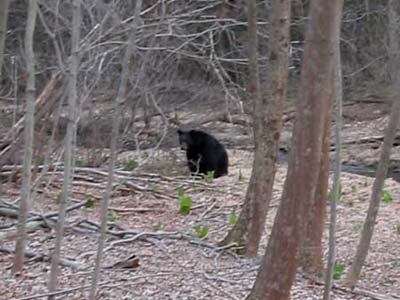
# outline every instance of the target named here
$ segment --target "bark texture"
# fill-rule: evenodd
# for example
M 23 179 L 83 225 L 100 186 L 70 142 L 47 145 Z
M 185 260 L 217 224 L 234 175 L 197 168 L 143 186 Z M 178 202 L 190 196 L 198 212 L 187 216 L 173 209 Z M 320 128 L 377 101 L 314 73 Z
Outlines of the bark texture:
M 304 235 L 301 240 L 302 244 L 300 251 L 300 261 L 299 263 L 304 272 L 321 277 L 323 272 L 323 251 L 322 242 L 326 210 L 326 206 L 328 193 L 329 171 L 329 159 L 330 137 L 331 109 L 330 108 L 325 120 L 322 153 L 320 168 L 318 175 L 318 181 L 313 199 L 310 199 L 310 203 L 306 210 L 306 215 L 304 229 Z M 332 96 L 330 96 L 329 102 L 331 103 Z
M 306 208 L 312 205 L 312 200 L 315 194 L 321 166 L 323 142 L 326 120 L 328 116 L 330 104 L 333 65 L 332 48 L 335 28 L 339 25 L 335 17 L 341 11 L 342 1 L 337 0 L 332 1 L 315 0 L 311 2 L 310 19 L 306 36 L 306 43 L 302 70 L 300 95 L 296 103 L 296 115 L 294 125 L 292 148 L 289 158 L 288 172 L 281 201 L 274 224 L 268 246 L 253 288 L 247 299 L 261 299 L 278 300 L 289 299 L 290 291 L 293 282 L 298 260 L 298 247 L 306 213 Z
M 256 256 L 261 238 L 265 225 L 265 221 L 273 189 L 273 185 L 276 169 L 276 163 L 279 147 L 279 142 L 282 125 L 283 104 L 287 93 L 288 67 L 289 29 L 290 21 L 290 1 L 273 1 L 271 13 L 272 30 L 271 35 L 271 46 L 268 52 L 268 78 L 267 83 L 261 94 L 259 84 L 257 58 L 256 11 L 256 0 L 248 0 L 249 44 L 249 65 L 250 79 L 249 90 L 252 94 L 254 99 L 253 123 L 255 150 L 252 173 L 243 208 L 237 222 L 223 243 L 236 242 L 241 245 L 245 245 L 245 252 L 247 256 Z
M 76 136 L 77 100 L 77 79 L 79 67 L 79 52 L 78 54 L 80 35 L 81 11 L 81 5 L 80 0 L 73 0 L 72 38 L 71 56 L 68 73 L 68 88 L 69 92 L 68 99 L 68 118 L 67 131 L 65 139 L 64 168 L 64 178 L 58 218 L 55 233 L 56 231 L 56 238 L 54 250 L 51 263 L 49 283 L 49 291 L 52 292 L 56 291 L 58 284 L 58 277 L 60 257 L 60 253 L 63 236 L 66 213 L 66 209 L 69 203 L 69 199 L 71 180 L 73 173 L 73 164 L 74 140 Z M 54 296 L 49 296 L 49 299 L 54 299 Z
M 5 42 L 7 31 L 8 7 L 9 9 L 9 0 L 0 0 L 0 80 L 2 76 L 2 69 L 4 58 L 4 52 Z
M 335 115 L 335 156 L 333 168 L 334 172 L 332 188 L 332 197 L 330 205 L 329 243 L 329 247 L 327 267 L 324 289 L 323 300 L 329 300 L 332 287 L 336 252 L 336 216 L 337 214 L 336 209 L 337 203 L 340 198 L 340 185 L 341 163 L 341 148 L 342 112 L 343 93 L 342 80 L 341 54 L 340 51 L 340 28 L 337 28 L 335 37 L 334 54 L 334 81 Z
M 34 125 L 35 99 L 35 73 L 33 43 L 33 38 L 36 21 L 37 10 L 38 8 L 37 0 L 29 0 L 28 17 L 25 35 L 25 52 L 27 67 L 28 78 L 26 92 L 26 111 L 24 121 L 24 155 L 21 197 L 19 207 L 19 215 L 17 229 L 16 252 L 13 267 L 13 273 L 19 272 L 23 271 L 26 238 L 27 234 L 26 227 L 26 223 L 31 200 L 30 198 L 31 180 L 32 173 L 31 173 L 33 145 Z

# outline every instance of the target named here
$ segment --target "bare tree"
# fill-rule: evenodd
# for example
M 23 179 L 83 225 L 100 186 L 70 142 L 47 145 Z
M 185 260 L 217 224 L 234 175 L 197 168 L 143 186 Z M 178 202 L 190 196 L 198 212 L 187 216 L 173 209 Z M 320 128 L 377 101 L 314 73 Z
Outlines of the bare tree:
M 337 213 L 336 209 L 336 205 L 340 197 L 340 185 L 341 163 L 341 141 L 342 119 L 342 106 L 343 98 L 342 75 L 340 44 L 340 27 L 338 27 L 336 31 L 334 48 L 334 86 L 335 108 L 335 154 L 334 167 L 333 165 L 334 172 L 332 188 L 332 196 L 330 206 L 329 244 L 329 249 L 325 282 L 323 300 L 329 300 L 333 281 L 333 275 L 336 251 L 335 252 L 336 218 Z
M 37 11 L 38 7 L 37 0 L 30 0 L 28 10 L 28 18 L 26 26 L 25 39 L 25 52 L 27 67 L 28 78 L 26 92 L 26 109 L 24 129 L 24 156 L 22 186 L 19 208 L 19 215 L 17 229 L 17 236 L 13 269 L 13 273 L 22 272 L 24 263 L 26 235 L 26 224 L 28 213 L 31 203 L 30 195 L 31 183 L 32 152 L 33 146 L 34 124 L 35 100 L 35 94 L 36 90 L 35 85 L 35 61 L 33 47 L 33 38 L 36 22 Z
M 68 99 L 68 116 L 67 133 L 65 139 L 64 168 L 64 175 L 62 195 L 61 194 L 59 213 L 56 228 L 56 238 L 54 251 L 52 257 L 49 284 L 49 291 L 53 292 L 57 289 L 58 283 L 58 275 L 60 256 L 61 245 L 63 237 L 64 226 L 65 222 L 66 210 L 69 200 L 70 185 L 73 171 L 73 144 L 76 128 L 76 123 L 77 79 L 79 68 L 79 46 L 80 34 L 81 12 L 81 5 L 80 0 L 73 0 L 73 7 L 72 34 L 72 40 L 71 55 L 68 73 L 68 88 L 69 92 Z M 50 295 L 49 299 L 53 299 L 54 297 Z
M 9 0 L 0 0 L 0 79 L 2 76 L 2 68 L 4 57 L 4 52 L 5 42 L 7 30 L 8 8 L 9 6 Z
M 269 59 L 268 63 L 269 75 L 266 85 L 261 96 L 259 81 L 257 55 L 257 12 L 255 0 L 248 0 L 249 48 L 249 90 L 252 94 L 254 106 L 253 117 L 253 123 L 255 150 L 252 173 L 243 208 L 237 222 L 221 244 L 227 244 L 233 242 L 245 245 L 247 256 L 256 256 L 263 231 L 268 208 L 272 194 L 276 168 L 276 163 L 279 147 L 279 141 L 282 124 L 283 103 L 286 98 L 287 89 L 288 69 L 289 28 L 290 20 L 290 1 L 273 1 L 271 13 L 272 30 L 268 55 Z
M 115 110 L 112 131 L 112 135 L 108 179 L 106 191 L 104 195 L 101 213 L 101 227 L 96 259 L 89 299 L 96 300 L 96 294 L 98 279 L 100 271 L 107 226 L 108 216 L 107 216 L 110 197 L 113 184 L 115 163 L 116 157 L 117 143 L 119 135 L 121 108 L 126 95 L 127 83 L 128 83 L 130 66 L 129 62 L 131 58 L 133 50 L 135 46 L 136 35 L 140 17 L 140 13 L 142 5 L 142 0 L 137 0 L 136 3 L 134 17 L 130 37 L 127 42 L 127 47 L 122 62 L 121 61 L 122 67 L 121 80 L 117 97 L 115 101 Z
M 293 281 L 297 265 L 297 253 L 307 208 L 313 205 L 312 200 L 315 194 L 321 165 L 324 131 L 330 107 L 333 64 L 332 49 L 335 30 L 339 25 L 336 17 L 341 11 L 343 0 L 328 1 L 314 0 L 310 3 L 310 15 L 306 38 L 306 43 L 301 77 L 300 94 L 296 103 L 296 114 L 287 176 L 281 201 L 273 227 L 267 249 L 254 285 L 250 294 L 247 299 L 271 299 L 275 300 L 288 299 Z
M 363 265 L 367 256 L 372 237 L 381 199 L 381 195 L 384 183 L 387 173 L 390 161 L 390 155 L 393 143 L 396 136 L 396 131 L 399 125 L 400 119 L 400 42 L 399 38 L 400 32 L 400 2 L 397 0 L 390 0 L 388 3 L 389 27 L 389 52 L 391 71 L 390 75 L 392 82 L 392 106 L 388 125 L 384 136 L 384 140 L 375 179 L 372 190 L 368 211 L 354 259 L 352 265 L 346 278 L 346 284 L 352 288 L 356 285 Z
M 304 271 L 321 277 L 323 273 L 323 249 L 322 242 L 326 212 L 326 208 L 328 195 L 329 173 L 329 168 L 330 160 L 329 156 L 330 148 L 330 132 L 332 113 L 331 113 L 333 101 L 335 93 L 334 89 L 337 88 L 337 74 L 332 73 L 331 78 L 332 82 L 334 82 L 331 86 L 328 94 L 330 103 L 327 118 L 325 119 L 322 155 L 317 186 L 313 197 L 312 204 L 307 208 L 308 214 L 305 220 L 304 233 L 300 250 L 299 263 L 303 270 Z M 337 16 L 339 24 L 337 30 L 339 35 L 342 15 L 340 12 Z M 337 64 L 337 58 L 335 57 L 335 67 Z M 341 49 L 335 49 L 338 51 Z

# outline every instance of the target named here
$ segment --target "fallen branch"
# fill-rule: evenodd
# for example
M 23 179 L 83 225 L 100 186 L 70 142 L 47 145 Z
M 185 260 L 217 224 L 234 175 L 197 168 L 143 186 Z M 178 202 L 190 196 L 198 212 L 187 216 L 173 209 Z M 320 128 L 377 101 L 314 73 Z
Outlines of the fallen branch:
M 24 256 L 30 259 L 27 263 L 30 262 L 35 262 L 39 261 L 48 262 L 51 260 L 49 255 L 43 254 L 37 254 L 34 252 L 25 249 Z M 61 259 L 60 261 L 60 265 L 67 267 L 69 267 L 75 270 L 81 269 L 85 269 L 84 268 L 80 266 L 83 264 L 66 259 Z M 13 250 L 5 248 L 0 248 L 0 253 L 9 254 L 14 254 L 16 250 Z

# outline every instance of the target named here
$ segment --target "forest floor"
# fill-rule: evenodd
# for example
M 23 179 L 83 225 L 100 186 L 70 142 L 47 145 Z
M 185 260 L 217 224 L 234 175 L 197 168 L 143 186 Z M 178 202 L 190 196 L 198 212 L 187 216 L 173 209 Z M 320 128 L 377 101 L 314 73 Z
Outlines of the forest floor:
M 125 151 L 119 155 L 119 167 L 116 173 L 116 185 L 113 190 L 109 218 L 111 225 L 108 232 L 97 299 L 245 299 L 254 282 L 278 206 L 287 169 L 286 161 L 280 159 L 264 236 L 258 258 L 251 259 L 236 255 L 234 249 L 224 249 L 216 246 L 229 230 L 231 215 L 239 213 L 251 172 L 252 160 L 251 131 L 240 123 L 232 124 L 225 122 L 212 121 L 202 125 L 227 145 L 230 159 L 229 175 L 209 182 L 192 180 L 187 174 L 184 154 L 179 150 L 173 128 L 169 147 L 156 150 L 147 164 L 133 172 L 122 170 L 131 159 L 139 159 L 136 151 Z M 78 167 L 75 173 L 69 213 L 62 250 L 63 260 L 59 278 L 60 299 L 83 299 L 87 296 L 96 251 L 102 198 L 107 178 L 107 166 L 100 168 Z M 49 215 L 57 210 L 62 181 L 62 166 L 51 170 L 46 176 L 48 183 L 39 186 L 32 209 L 39 217 L 30 223 L 36 226 L 29 235 L 27 249 L 31 255 L 22 274 L 16 277 L 11 274 L 12 255 L 5 252 L 14 248 L 15 219 L 1 215 L 0 223 L 0 299 L 38 299 L 45 298 L 50 267 L 49 256 L 54 246 L 54 218 Z M 331 299 L 400 299 L 400 183 L 390 178 L 385 181 L 385 189 L 394 201 L 387 203 L 382 202 L 369 254 L 356 290 L 351 292 L 340 285 L 345 273 L 336 281 Z M 376 166 L 389 106 L 378 101 L 356 101 L 347 104 L 344 109 L 345 124 L 343 130 L 344 163 L 368 168 Z M 337 263 L 345 266 L 344 273 L 348 270 L 356 248 L 367 209 L 373 181 L 372 177 L 347 172 L 345 167 L 342 176 L 342 196 L 338 204 L 337 245 Z M 311 279 L 299 271 L 292 290 L 292 299 L 321 299 L 323 287 L 318 280 Z M 0 207 L 13 211 L 20 192 L 20 182 L 18 175 L 15 180 L 3 183 L 4 201 Z M 178 192 L 181 188 L 194 201 L 189 216 L 179 213 Z M 289 109 L 282 139 L 282 148 L 287 149 L 289 145 L 291 122 Z M 400 160 L 400 150 L 397 143 L 392 156 L 393 170 Z M 195 230 L 196 226 L 209 228 L 206 238 L 200 239 Z M 324 249 L 327 249 L 328 219 L 325 225 Z M 141 152 L 141 157 L 145 157 L 151 150 Z M 183 112 L 182 123 L 189 123 Z M 204 111 L 202 116 L 212 113 Z

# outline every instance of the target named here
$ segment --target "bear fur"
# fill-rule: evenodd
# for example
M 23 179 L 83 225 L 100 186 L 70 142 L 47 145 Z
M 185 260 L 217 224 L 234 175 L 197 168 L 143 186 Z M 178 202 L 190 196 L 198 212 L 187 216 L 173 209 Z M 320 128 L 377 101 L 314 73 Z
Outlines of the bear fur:
M 192 174 L 196 175 L 201 174 L 206 174 L 209 172 L 214 172 L 214 179 L 228 174 L 228 155 L 223 145 L 213 136 L 205 132 L 198 130 L 192 130 L 186 131 L 178 129 L 179 142 L 181 149 L 186 151 L 187 161 L 188 166 Z

